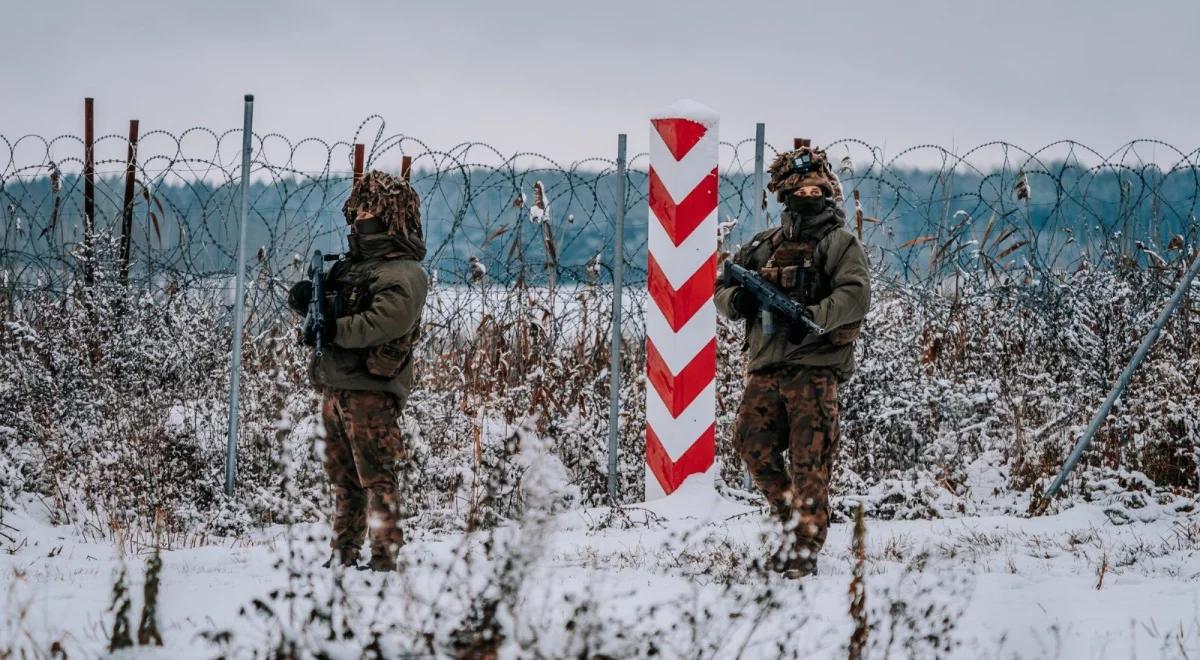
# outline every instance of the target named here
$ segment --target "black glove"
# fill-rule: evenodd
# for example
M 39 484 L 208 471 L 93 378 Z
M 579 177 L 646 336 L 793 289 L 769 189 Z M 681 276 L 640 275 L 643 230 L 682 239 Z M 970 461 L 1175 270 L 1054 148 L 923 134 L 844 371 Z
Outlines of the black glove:
M 290 288 L 287 298 L 287 304 L 295 311 L 302 314 L 306 312 L 311 301 L 313 289 L 313 285 L 311 280 L 303 280 L 296 283 Z
M 810 332 L 810 326 L 802 320 L 797 320 L 790 324 L 788 330 L 788 343 L 800 345 Z M 803 313 L 803 317 L 811 321 L 812 319 L 811 313 L 806 308 Z
M 760 310 L 760 304 L 757 298 L 753 294 L 740 287 L 733 292 L 731 303 L 739 318 L 748 319 L 752 318 Z
M 309 346 L 315 346 L 319 334 L 322 345 L 329 345 L 336 336 L 337 328 L 337 315 L 331 296 L 325 296 L 321 305 L 322 323 L 319 333 L 305 324 L 302 331 L 302 344 Z M 312 295 L 312 286 L 309 280 L 298 282 L 289 293 L 289 305 L 303 313 L 307 313 Z M 296 303 L 304 303 L 297 308 Z M 297 299 L 294 304 L 293 298 Z
M 322 346 L 327 346 L 331 344 L 336 337 L 337 329 L 337 320 L 330 313 L 323 313 L 324 318 L 319 333 Z M 305 328 L 303 335 L 303 344 L 311 347 L 315 347 L 318 333 Z

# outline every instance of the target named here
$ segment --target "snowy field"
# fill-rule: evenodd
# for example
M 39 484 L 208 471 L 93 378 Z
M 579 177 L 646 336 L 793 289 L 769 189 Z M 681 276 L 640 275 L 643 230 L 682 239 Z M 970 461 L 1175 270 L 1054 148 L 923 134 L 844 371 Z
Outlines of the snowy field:
M 400 577 L 322 569 L 326 525 L 280 527 L 239 540 L 175 539 L 180 548 L 163 552 L 159 621 L 166 648 L 132 653 L 137 657 L 247 657 L 274 635 L 309 635 L 338 657 L 359 657 L 350 647 L 321 641 L 327 628 L 302 622 L 305 609 L 295 606 L 271 621 L 239 612 L 256 598 L 271 604 L 270 593 L 298 587 L 328 596 L 341 576 L 345 592 L 335 612 L 351 620 L 347 627 L 393 625 L 381 648 L 404 649 L 422 636 L 413 627 L 436 633 L 464 616 L 462 595 L 507 583 L 483 554 L 528 560 L 505 615 L 501 657 L 561 657 L 588 648 L 627 657 L 656 651 L 665 657 L 844 657 L 853 625 L 849 615 L 851 524 L 834 524 L 816 577 L 797 582 L 763 577 L 746 565 L 762 553 L 762 536 L 770 533 L 756 509 L 721 496 L 701 480 L 692 479 L 675 496 L 613 514 L 606 509 L 564 512 L 540 521 L 509 525 L 494 534 L 420 533 L 405 548 L 406 572 Z M 1200 652 L 1200 558 L 1196 555 L 1200 518 L 1187 514 L 1115 526 L 1098 506 L 1080 505 L 1057 515 L 1036 519 L 1008 516 L 867 523 L 867 611 L 871 626 L 868 657 L 1054 658 L 1196 658 Z M 132 539 L 126 539 L 124 560 L 113 540 L 92 541 L 73 528 L 49 526 L 37 501 L 26 497 L 6 520 L 5 534 L 16 539 L 11 554 L 0 555 L 0 575 L 6 592 L 0 646 L 48 650 L 56 640 L 74 657 L 103 655 L 113 616 L 108 610 L 115 576 L 127 564 L 136 626 L 145 563 Z M 227 647 L 207 640 L 220 631 L 233 631 Z
M 849 611 L 854 558 L 850 523 L 834 524 L 816 577 L 796 583 L 763 572 L 759 564 L 779 531 L 765 523 L 752 495 L 691 481 L 672 498 L 615 509 L 581 507 L 603 502 L 607 420 L 608 300 L 601 287 L 507 294 L 499 288 L 446 286 L 432 297 L 427 317 L 439 350 L 425 352 L 426 379 L 406 414 L 420 431 L 406 483 L 414 489 L 403 573 L 390 576 L 326 569 L 328 500 L 314 436 L 314 403 L 303 376 L 307 353 L 289 342 L 262 341 L 262 366 L 246 372 L 242 450 L 238 499 L 221 496 L 226 354 L 212 305 L 159 314 L 150 306 L 105 345 L 113 361 L 93 364 L 80 337 L 94 330 L 84 310 L 30 305 L 0 330 L 15 350 L 0 437 L 0 575 L 0 657 L 103 657 L 114 625 L 114 585 L 125 568 L 131 626 L 136 632 L 151 548 L 165 546 L 157 618 L 166 647 L 126 650 L 123 657 L 482 657 L 492 641 L 500 657 L 845 658 L 856 623 Z M 1042 488 L 1115 373 L 1129 337 L 1144 334 L 1150 276 L 1121 280 L 1097 271 L 1048 315 L 1025 309 L 1020 333 L 1005 330 L 1019 291 L 967 299 L 963 306 L 916 312 L 904 295 L 881 296 L 865 337 L 859 373 L 842 394 L 847 429 L 833 501 L 840 520 L 865 502 L 867 658 L 1200 658 L 1200 518 L 1193 493 L 1197 362 L 1193 315 L 1164 335 L 1053 515 L 1028 520 L 1029 493 Z M 626 502 L 639 498 L 641 427 L 625 423 L 619 484 Z M 643 364 L 630 360 L 622 399 L 632 420 L 644 416 Z M 730 349 L 721 364 L 722 401 L 737 402 L 741 391 L 740 354 Z M 625 320 L 633 343 L 644 333 L 643 299 L 628 297 Z M 121 526 L 152 526 L 159 514 L 177 535 L 160 539 Z M 486 317 L 498 340 L 479 352 L 471 339 Z M 732 405 L 718 417 L 720 444 L 728 437 Z M 554 336 L 547 352 L 520 350 Z M 167 383 L 147 393 L 138 383 Z M 303 524 L 261 527 L 284 519 Z

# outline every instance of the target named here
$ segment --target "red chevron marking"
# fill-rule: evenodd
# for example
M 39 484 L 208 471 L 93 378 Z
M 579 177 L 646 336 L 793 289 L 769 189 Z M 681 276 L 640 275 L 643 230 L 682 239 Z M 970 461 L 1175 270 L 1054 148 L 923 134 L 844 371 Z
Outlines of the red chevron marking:
M 666 405 L 673 418 L 677 418 L 715 378 L 717 347 L 715 337 L 691 359 L 689 363 L 677 374 L 673 374 L 651 339 L 647 336 L 647 375 L 652 385 Z
M 708 428 L 676 461 L 672 461 L 651 427 L 646 428 L 646 461 L 665 493 L 670 494 L 676 490 L 688 476 L 706 471 L 713 463 L 715 455 L 715 424 Z
M 681 160 L 707 132 L 707 127 L 695 121 L 683 118 L 671 118 L 667 119 L 652 119 L 651 123 L 659 134 L 676 161 Z
M 689 237 L 692 233 L 717 206 L 718 171 L 715 166 L 681 202 L 675 203 L 651 164 L 649 172 L 649 204 L 652 211 L 676 247 Z
M 673 288 L 652 252 L 648 257 L 647 289 L 649 294 L 656 303 L 674 332 L 678 332 L 714 295 L 717 272 L 716 257 L 715 253 L 677 290 Z

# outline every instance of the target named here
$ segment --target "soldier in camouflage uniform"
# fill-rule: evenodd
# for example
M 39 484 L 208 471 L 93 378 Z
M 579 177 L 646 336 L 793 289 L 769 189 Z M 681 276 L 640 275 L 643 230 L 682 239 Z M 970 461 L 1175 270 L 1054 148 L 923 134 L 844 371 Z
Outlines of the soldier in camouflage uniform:
M 838 386 L 854 372 L 854 343 L 869 306 L 870 288 L 867 257 L 858 239 L 844 228 L 845 215 L 836 203 L 841 200 L 840 184 L 830 169 L 824 151 L 805 147 L 779 156 L 771 166 L 769 187 L 783 205 L 781 225 L 758 234 L 735 254 L 734 262 L 759 274 L 805 306 L 807 315 L 829 333 L 817 336 L 803 322 L 785 326 L 776 315 L 774 334 L 764 334 L 759 300 L 739 286 L 718 283 L 715 305 L 729 319 L 745 319 L 749 371 L 734 430 L 734 445 L 777 518 L 791 534 L 795 542 L 773 551 L 771 567 L 795 578 L 815 573 L 817 555 L 824 543 L 829 522 L 829 479 L 839 440 Z
M 333 561 L 356 566 L 363 541 L 369 534 L 371 550 L 370 569 L 394 570 L 403 538 L 399 523 L 398 466 L 409 451 L 398 420 L 413 383 L 412 348 L 418 336 L 429 281 L 419 264 L 425 254 L 417 194 L 406 181 L 373 170 L 356 182 L 343 209 L 350 231 L 348 253 L 325 274 L 323 310 L 326 320 L 321 335 L 323 353 L 314 357 L 309 374 L 322 396 L 322 417 L 325 433 L 325 470 L 333 489 L 336 510 L 333 519 Z M 305 280 L 291 287 L 288 304 L 303 315 L 312 297 L 312 282 Z M 305 343 L 315 345 L 316 336 L 305 336 Z

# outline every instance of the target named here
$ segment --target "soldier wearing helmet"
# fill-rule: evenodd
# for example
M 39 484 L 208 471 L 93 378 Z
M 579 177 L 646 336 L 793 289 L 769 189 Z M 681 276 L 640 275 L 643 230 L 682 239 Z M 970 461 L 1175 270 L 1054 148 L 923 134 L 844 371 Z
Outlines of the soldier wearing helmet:
M 806 323 L 796 323 L 779 332 L 764 334 L 759 301 L 740 286 L 717 283 L 716 306 L 727 318 L 746 320 L 747 378 L 735 425 L 733 443 L 759 489 L 763 492 L 775 517 L 783 524 L 788 542 L 771 550 L 770 567 L 794 578 L 816 573 L 818 554 L 825 541 L 829 522 L 829 481 L 840 436 L 838 386 L 855 371 L 854 345 L 870 302 L 868 259 L 858 239 L 844 227 L 845 214 L 837 204 L 843 193 L 823 150 L 805 147 L 779 155 L 771 165 L 768 188 L 783 205 L 780 225 L 760 233 L 734 255 L 734 263 L 756 272 L 804 306 L 807 316 L 828 333 L 813 334 Z
M 320 339 L 324 350 L 314 358 L 310 370 L 311 380 L 322 396 L 322 418 L 325 434 L 324 467 L 333 489 L 335 507 L 331 562 L 357 566 L 362 543 L 369 536 L 371 550 L 370 569 L 394 571 L 403 538 L 399 522 L 398 466 L 409 450 L 399 427 L 399 417 L 413 384 L 412 350 L 418 335 L 429 282 L 420 264 L 425 255 L 418 196 L 407 181 L 373 170 L 355 182 L 343 210 L 350 231 L 348 255 L 336 263 L 324 277 L 322 307 L 326 322 Z M 289 292 L 288 305 L 303 315 L 312 297 L 312 283 L 306 280 L 295 284 Z M 305 336 L 306 343 L 314 344 L 316 336 Z

